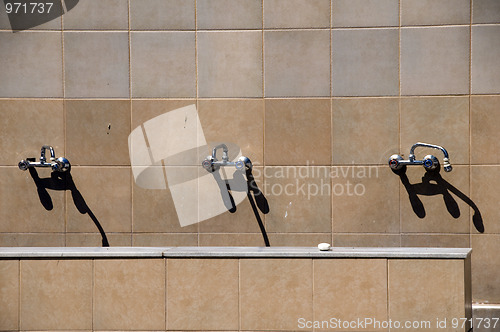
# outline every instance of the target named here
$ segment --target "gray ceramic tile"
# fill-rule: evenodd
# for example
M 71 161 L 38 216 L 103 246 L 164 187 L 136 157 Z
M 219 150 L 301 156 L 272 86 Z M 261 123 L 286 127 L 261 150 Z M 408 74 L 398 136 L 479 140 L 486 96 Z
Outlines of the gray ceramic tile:
M 129 97 L 129 41 L 127 32 L 64 32 L 65 82 L 65 91 L 66 97 L 92 97 L 96 98 L 101 97 Z
M 190 0 L 130 0 L 130 21 L 131 29 L 136 30 L 195 30 L 195 0 Z
M 401 31 L 401 94 L 406 95 L 429 95 L 452 94 L 464 94 L 469 92 L 469 51 L 470 35 L 468 26 L 458 27 L 448 27 L 404 28 Z
M 472 26 L 472 57 L 471 80 L 471 90 L 473 94 L 478 94 L 499 93 L 500 89 L 500 57 L 498 56 L 500 53 L 500 25 L 494 25 L 490 26 Z
M 401 0 L 401 25 L 430 25 L 453 24 L 470 24 L 470 0 Z
M 133 32 L 131 39 L 131 73 L 132 97 L 196 97 L 195 32 Z
M 308 31 L 266 31 L 264 35 L 265 45 L 265 97 L 271 97 L 310 97 L 330 96 L 330 40 L 329 31 L 323 30 L 310 30 Z
M 64 15 L 63 20 L 64 29 L 87 30 L 128 30 L 128 5 L 127 1 L 119 0 L 85 0 L 77 2 L 79 3 Z
M 262 28 L 262 0 L 197 0 L 196 4 L 197 8 L 197 29 L 257 29 Z
M 61 32 L 19 32 L 13 33 L 9 31 L 0 32 L 0 66 L 1 70 L 0 91 L 0 97 L 62 97 L 63 93 L 62 84 L 62 57 L 61 36 Z
M 35 2 L 31 2 L 31 5 L 26 6 L 26 14 L 23 6 L 18 9 L 16 4 L 8 10 L 12 13 L 8 14 L 7 9 L 2 2 L 0 13 L 0 29 L 5 30 L 37 30 L 41 29 L 46 30 L 61 30 L 62 26 L 62 22 L 61 18 L 62 12 L 62 7 L 60 3 L 56 3 L 51 6 L 45 6 L 45 2 Z M 15 3 L 13 2 L 22 3 L 19 1 L 10 1 L 7 3 Z M 17 8 L 18 14 L 14 14 Z M 30 13 L 33 9 L 34 13 Z
M 198 58 L 198 73 L 199 97 L 262 97 L 262 33 L 257 31 L 246 31 L 244 32 L 200 32 L 197 36 Z
M 399 26 L 399 5 L 398 0 L 332 0 L 332 27 L 367 27 L 390 26 Z
M 330 28 L 330 0 L 264 0 L 264 28 Z
M 472 23 L 500 23 L 500 1 L 496 0 L 472 0 L 473 7 L 472 10 Z
M 332 78 L 333 96 L 376 96 L 397 95 L 399 91 L 398 66 L 399 56 L 398 29 L 345 29 L 345 30 L 332 30 L 332 61 L 333 65 Z

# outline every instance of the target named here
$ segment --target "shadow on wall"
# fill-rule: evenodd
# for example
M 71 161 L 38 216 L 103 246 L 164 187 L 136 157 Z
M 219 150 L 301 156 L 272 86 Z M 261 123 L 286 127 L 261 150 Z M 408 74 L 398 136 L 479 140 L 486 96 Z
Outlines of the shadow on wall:
M 266 247 L 270 247 L 270 243 L 268 237 L 264 224 L 259 214 L 259 210 L 264 214 L 268 214 L 270 210 L 268 202 L 263 193 L 258 186 L 253 175 L 251 168 L 246 169 L 246 181 L 244 178 L 242 172 L 237 170 L 233 174 L 233 179 L 229 180 L 223 180 L 218 172 L 219 171 L 212 173 L 218 184 L 221 188 L 221 197 L 229 213 L 235 213 L 237 210 L 231 191 L 246 192 L 249 201 L 263 237 L 264 242 Z M 222 194 L 223 189 L 229 194 L 229 199 L 226 200 Z M 245 182 L 245 186 L 241 186 L 239 185 Z
M 70 190 L 75 206 L 81 214 L 88 214 L 100 232 L 102 239 L 102 247 L 109 247 L 109 243 L 106 235 L 100 223 L 87 204 L 78 189 L 77 189 L 72 177 L 70 171 L 62 173 L 60 172 L 52 172 L 50 178 L 39 178 L 37 171 L 33 168 L 29 168 L 29 172 L 35 183 L 40 201 L 44 208 L 49 211 L 53 209 L 53 205 L 51 197 L 47 190 L 47 189 L 54 190 Z
M 412 208 L 415 213 L 419 218 L 423 218 L 427 215 L 423 204 L 418 195 L 432 196 L 437 195 L 442 195 L 447 209 L 451 216 L 457 219 L 460 215 L 460 210 L 456 201 L 450 193 L 451 192 L 467 204 L 474 210 L 473 223 L 478 232 L 482 233 L 485 231 L 481 214 L 475 203 L 458 189 L 442 178 L 440 174 L 440 166 L 438 169 L 431 171 L 426 171 L 421 183 L 411 184 L 406 174 L 406 165 L 400 171 L 393 170 L 400 178 L 408 194 Z
M 14 32 L 21 30 L 24 30 L 32 28 L 48 22 L 61 16 L 73 8 L 78 4 L 79 0 L 59 0 L 37 1 L 36 2 L 23 0 L 4 0 L 5 10 L 8 16 L 11 28 Z

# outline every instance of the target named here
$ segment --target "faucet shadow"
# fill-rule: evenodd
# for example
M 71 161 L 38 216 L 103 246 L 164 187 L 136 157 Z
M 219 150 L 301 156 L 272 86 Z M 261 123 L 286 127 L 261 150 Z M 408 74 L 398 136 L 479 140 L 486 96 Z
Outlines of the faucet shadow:
M 440 168 L 432 171 L 426 171 L 421 183 L 411 184 L 406 174 L 406 166 L 399 170 L 394 170 L 392 171 L 398 175 L 408 194 L 411 205 L 414 212 L 419 218 L 424 218 L 426 214 L 425 208 L 418 195 L 431 196 L 442 195 L 446 208 L 452 217 L 457 218 L 460 216 L 460 210 L 458 204 L 451 194 L 452 193 L 471 207 L 474 211 L 473 220 L 473 224 L 478 232 L 483 233 L 484 229 L 483 219 L 479 210 L 475 203 L 467 196 L 447 181 L 440 176 Z
M 107 237 L 103 228 L 91 209 L 90 209 L 82 195 L 76 186 L 71 175 L 70 171 L 61 173 L 59 172 L 52 172 L 50 178 L 40 178 L 35 168 L 29 168 L 30 174 L 37 188 L 37 192 L 41 203 L 46 210 L 53 210 L 53 205 L 52 200 L 47 190 L 47 189 L 59 191 L 64 191 L 69 190 L 71 193 L 73 201 L 78 211 L 82 214 L 88 214 L 91 219 L 99 231 L 102 238 L 102 247 L 109 247 L 109 243 Z
M 229 180 L 223 180 L 218 172 L 218 171 L 212 173 L 218 184 L 221 191 L 221 196 L 227 209 L 230 213 L 234 213 L 237 209 L 231 191 L 241 192 L 245 191 L 260 229 L 266 247 L 270 247 L 269 239 L 263 222 L 259 214 L 259 210 L 264 214 L 268 214 L 270 210 L 268 202 L 263 193 L 259 188 L 256 182 L 251 169 L 246 169 L 246 180 L 244 177 L 242 172 L 237 170 L 233 174 L 233 179 Z

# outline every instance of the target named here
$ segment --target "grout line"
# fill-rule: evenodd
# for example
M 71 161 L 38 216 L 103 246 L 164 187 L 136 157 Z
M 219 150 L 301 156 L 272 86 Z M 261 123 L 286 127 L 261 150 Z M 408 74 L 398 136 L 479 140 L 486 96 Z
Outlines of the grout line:
M 196 97 L 196 108 L 198 111 L 200 106 L 199 91 L 199 67 L 198 36 L 198 13 L 197 0 L 194 0 L 194 10 L 195 30 L 194 28 L 195 34 L 195 75 Z M 197 246 L 200 246 L 201 237 L 200 234 L 200 225 L 199 221 L 196 225 L 197 233 Z M 200 200 L 196 199 L 197 203 L 197 208 L 198 220 L 200 220 L 200 208 L 199 201 Z M 197 180 L 197 189 L 199 193 L 199 180 Z M 197 140 L 200 134 L 198 132 L 198 125 L 197 127 Z M 166 169 L 165 172 L 164 170 L 166 180 Z
M 91 286 L 92 288 L 91 292 L 92 296 L 91 315 L 91 323 L 92 331 L 94 331 L 94 323 L 95 317 L 94 317 L 95 297 L 95 259 L 91 259 L 92 267 L 92 276 L 91 280 L 92 284 Z
M 402 83 L 401 74 L 402 44 L 402 38 L 401 21 L 402 11 L 401 0 L 398 1 L 399 24 L 398 53 L 399 57 L 398 62 L 399 96 L 398 101 L 398 145 L 400 154 L 402 150 L 401 139 L 401 133 L 402 111 Z M 397 190 L 398 198 L 398 203 L 399 225 L 399 245 L 401 248 L 403 244 L 402 241 L 402 205 L 401 190 L 401 186 L 398 182 L 398 192 Z
M 132 125 L 133 121 L 132 112 L 132 69 L 131 65 L 132 59 L 132 54 L 131 31 L 131 2 L 132 1 L 128 0 L 128 27 L 129 49 L 129 105 L 130 127 L 130 132 L 133 130 Z M 134 200 L 134 178 L 132 170 L 132 163 L 130 166 L 129 180 L 130 178 L 130 226 L 131 224 L 130 233 L 130 245 L 132 246 L 134 245 L 133 241 L 134 227 L 134 208 L 133 204 Z
M 22 272 L 21 265 L 22 260 L 20 258 L 18 261 L 18 300 L 19 298 L 18 303 L 18 329 L 21 330 L 21 320 L 22 312 L 21 307 L 22 297 L 22 290 L 21 292 L 22 286 L 22 275 L 21 270 Z
M 238 259 L 238 330 L 241 331 L 242 329 L 241 322 L 242 324 L 241 296 L 241 259 Z
M 472 197 L 472 164 L 472 117 L 472 57 L 472 31 L 473 9 L 473 0 L 470 0 L 470 23 L 469 38 L 470 36 L 469 45 L 469 110 L 468 108 L 469 116 L 469 197 Z M 470 209 L 468 209 L 469 215 L 469 247 L 473 246 L 472 245 L 472 232 L 473 226 L 472 217 Z
M 164 285 L 165 289 L 164 290 L 164 296 L 165 312 L 165 316 L 164 327 L 166 331 L 168 328 L 168 264 L 169 258 L 164 257 L 164 273 L 165 271 Z

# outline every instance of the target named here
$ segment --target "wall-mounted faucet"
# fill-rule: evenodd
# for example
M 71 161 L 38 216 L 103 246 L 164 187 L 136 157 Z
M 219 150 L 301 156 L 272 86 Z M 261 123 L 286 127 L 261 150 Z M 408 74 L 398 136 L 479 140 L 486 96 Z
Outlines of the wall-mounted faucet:
M 389 166 L 394 170 L 398 170 L 402 168 L 406 165 L 422 165 L 428 170 L 433 170 L 439 167 L 439 161 L 436 156 L 430 155 L 425 156 L 423 160 L 416 160 L 414 153 L 414 150 L 418 147 L 426 147 L 431 148 L 438 149 L 442 151 L 444 155 L 443 162 L 443 167 L 446 173 L 452 171 L 452 167 L 449 161 L 449 156 L 447 151 L 443 147 L 436 145 L 418 142 L 412 146 L 410 152 L 408 160 L 404 160 L 401 156 L 396 154 L 391 156 L 389 160 Z
M 42 145 L 41 152 L 40 161 L 36 163 L 36 158 L 28 158 L 25 160 L 21 160 L 18 164 L 19 169 L 25 171 L 31 167 L 51 167 L 53 171 L 64 172 L 69 170 L 71 166 L 69 161 L 63 157 L 56 158 L 54 150 L 52 146 Z M 50 152 L 50 160 L 48 163 L 44 154 L 48 148 Z
M 203 160 L 202 165 L 207 171 L 212 172 L 216 171 L 222 166 L 235 166 L 236 169 L 244 171 L 245 170 L 252 169 L 252 164 L 249 158 L 242 156 L 235 162 L 230 162 L 228 155 L 228 147 L 224 144 L 220 144 L 215 146 L 212 151 L 212 155 L 208 156 Z M 216 155 L 218 148 L 223 150 L 222 156 L 222 160 L 218 161 Z

